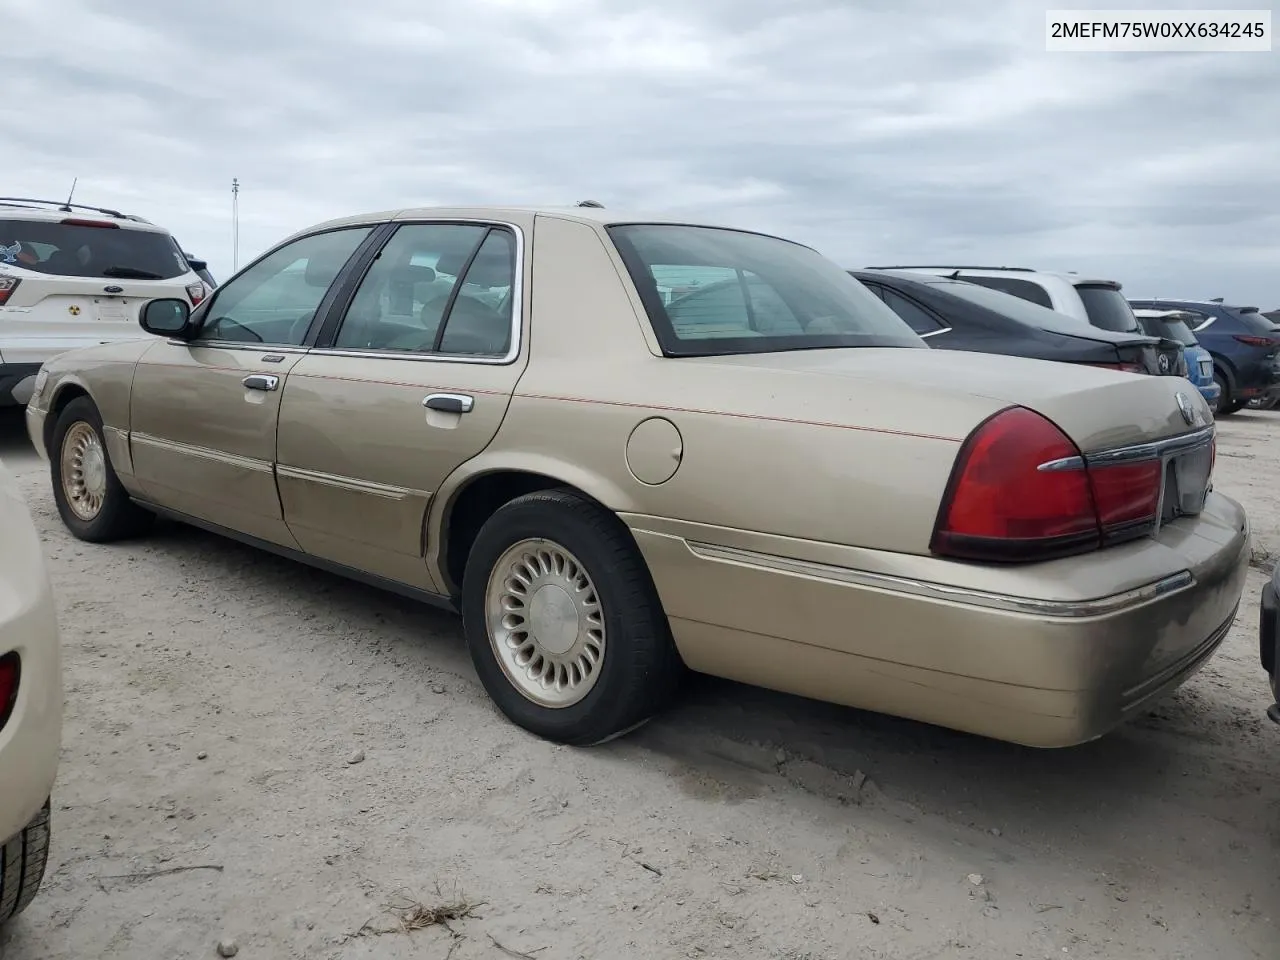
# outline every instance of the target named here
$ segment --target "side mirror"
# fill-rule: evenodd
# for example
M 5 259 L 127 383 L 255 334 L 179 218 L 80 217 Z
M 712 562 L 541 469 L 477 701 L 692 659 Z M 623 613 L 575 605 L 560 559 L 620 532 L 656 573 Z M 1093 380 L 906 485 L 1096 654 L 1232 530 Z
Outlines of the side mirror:
M 140 326 L 147 332 L 156 336 L 184 338 L 189 333 L 190 307 L 185 300 L 173 298 L 151 300 L 144 305 L 139 318 Z

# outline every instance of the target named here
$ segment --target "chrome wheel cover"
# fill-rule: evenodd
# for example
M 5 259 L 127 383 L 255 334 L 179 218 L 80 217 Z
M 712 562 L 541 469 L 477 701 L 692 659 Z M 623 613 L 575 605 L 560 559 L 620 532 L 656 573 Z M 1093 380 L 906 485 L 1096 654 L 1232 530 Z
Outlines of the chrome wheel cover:
M 486 628 L 494 654 L 508 680 L 523 696 L 541 707 L 562 708 L 577 704 L 593 689 L 600 675 L 606 650 L 604 613 L 596 588 L 582 563 L 569 550 L 549 539 L 529 539 L 518 542 L 505 551 L 491 569 L 485 595 Z
M 73 514 L 82 521 L 90 522 L 98 516 L 104 503 L 107 489 L 107 471 L 105 453 L 98 433 L 90 423 L 80 421 L 72 425 L 63 438 L 60 454 L 61 479 L 64 497 Z

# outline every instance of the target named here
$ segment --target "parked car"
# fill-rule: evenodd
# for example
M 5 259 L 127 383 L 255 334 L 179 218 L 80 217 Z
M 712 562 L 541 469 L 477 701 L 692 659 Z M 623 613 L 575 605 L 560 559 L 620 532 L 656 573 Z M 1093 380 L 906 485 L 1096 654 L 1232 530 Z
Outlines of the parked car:
M 967 282 L 917 273 L 866 270 L 849 272 L 880 298 L 934 348 L 991 353 L 1113 368 L 1130 372 L 1157 375 L 1179 370 L 1180 348 L 1171 341 L 1141 334 L 1117 333 L 1093 327 L 1013 295 Z
M 216 288 L 217 284 L 209 270 L 207 261 L 193 256 L 192 254 L 184 252 L 184 256 L 191 268 L 205 284 L 210 293 Z
M 1202 301 L 1157 298 L 1131 300 L 1133 308 L 1183 311 L 1192 317 L 1190 324 L 1198 342 L 1213 356 L 1214 377 L 1221 388 L 1216 415 L 1225 416 L 1236 412 L 1252 399 L 1266 397 L 1280 389 L 1280 335 L 1255 307 L 1230 306 L 1219 300 Z
M 0 609 L 0 926 L 27 908 L 42 882 L 50 846 L 50 797 L 56 774 L 61 743 L 62 701 L 60 646 L 53 599 L 41 542 L 12 475 L 0 464 Z
M 184 297 L 192 306 L 200 303 L 207 290 L 168 231 L 140 218 L 104 208 L 17 198 L 0 198 L 0 406 L 26 404 L 41 363 L 67 349 L 138 337 L 138 309 L 145 300 L 158 297 Z
M 1195 320 L 1191 315 L 1181 311 L 1150 310 L 1139 308 L 1134 311 L 1141 327 L 1148 335 L 1171 339 L 1182 345 L 1184 360 L 1182 366 L 1188 371 L 1184 374 L 1197 388 L 1215 411 L 1221 394 L 1221 387 L 1214 378 L 1214 364 L 1212 355 L 1199 344 L 1189 324 Z
M 1263 668 L 1268 675 L 1273 698 L 1276 702 L 1269 707 L 1268 714 L 1275 722 L 1280 723 L 1280 602 L 1280 566 L 1273 571 L 1269 584 L 1263 587 L 1260 611 L 1260 655 Z
M 891 266 L 869 267 L 864 269 L 920 272 L 969 282 L 1007 293 L 1086 322 L 1102 329 L 1120 333 L 1139 333 L 1139 327 L 1127 301 L 1121 292 L 1122 284 L 1111 280 L 1019 267 L 935 266 Z
M 51 360 L 26 415 L 32 442 L 49 456 L 54 500 L 71 534 L 92 542 L 142 534 L 158 513 L 461 612 L 469 650 L 485 688 L 510 720 L 541 736 L 571 744 L 595 744 L 633 729 L 670 700 L 684 668 L 1022 743 L 1058 747 L 1098 737 L 1182 683 L 1213 654 L 1230 628 L 1245 580 L 1249 529 L 1242 507 L 1210 486 L 1215 428 L 1203 398 L 1183 380 L 1017 358 L 931 350 L 894 312 L 837 266 L 804 245 L 744 230 L 621 217 L 606 209 L 421 209 L 348 217 L 295 234 L 225 282 L 194 312 L 183 298 L 154 299 L 141 314 L 151 341 L 87 348 Z M 657 289 L 711 284 L 738 277 L 739 300 L 664 303 Z

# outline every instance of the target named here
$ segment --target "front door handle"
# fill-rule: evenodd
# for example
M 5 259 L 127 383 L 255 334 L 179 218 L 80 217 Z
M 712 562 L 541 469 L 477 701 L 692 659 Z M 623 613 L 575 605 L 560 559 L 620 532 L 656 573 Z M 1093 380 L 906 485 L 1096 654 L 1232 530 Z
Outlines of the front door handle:
M 275 391 L 278 387 L 279 381 L 279 377 L 272 375 L 255 374 L 247 376 L 243 379 L 242 384 L 246 389 L 264 391 Z
M 461 414 L 469 412 L 473 409 L 474 401 L 473 396 L 458 394 L 441 394 L 428 395 L 423 401 L 423 406 L 431 410 Z

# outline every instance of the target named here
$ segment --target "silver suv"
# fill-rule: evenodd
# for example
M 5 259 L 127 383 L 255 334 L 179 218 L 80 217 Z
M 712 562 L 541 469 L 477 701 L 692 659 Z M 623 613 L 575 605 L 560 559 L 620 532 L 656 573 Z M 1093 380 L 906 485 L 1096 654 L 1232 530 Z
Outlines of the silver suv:
M 973 283 L 1008 293 L 1083 321 L 1101 329 L 1124 333 L 1140 332 L 1139 324 L 1128 302 L 1121 292 L 1121 284 L 1115 281 L 1081 276 L 1077 274 L 1035 270 L 1031 268 L 930 265 L 926 266 L 903 266 L 869 267 L 865 269 L 911 271 L 942 276 Z
M 39 369 L 46 360 L 73 348 L 143 337 L 136 318 L 141 305 L 154 298 L 182 298 L 195 307 L 210 291 L 168 231 L 141 218 L 103 208 L 19 198 L 0 198 L 0 406 L 27 404 Z

